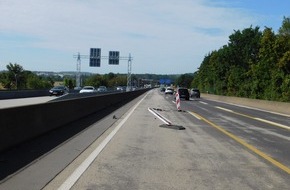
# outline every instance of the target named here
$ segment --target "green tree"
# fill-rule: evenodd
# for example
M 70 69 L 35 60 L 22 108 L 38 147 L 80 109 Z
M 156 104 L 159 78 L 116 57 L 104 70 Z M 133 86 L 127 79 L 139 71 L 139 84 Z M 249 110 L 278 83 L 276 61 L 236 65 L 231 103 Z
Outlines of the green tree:
M 276 52 L 279 53 L 281 53 L 279 55 L 280 61 L 279 59 L 278 65 L 279 69 L 282 69 L 285 74 L 290 74 L 290 63 L 289 59 L 290 55 L 290 17 L 286 18 L 285 16 L 284 19 L 282 23 L 282 25 L 279 30 L 279 33 L 277 38 L 277 42 L 275 48 Z
M 19 84 L 21 84 L 21 80 L 20 80 L 22 76 L 21 76 L 23 72 L 23 67 L 15 63 L 16 64 L 9 63 L 6 67 L 8 70 L 8 79 L 10 82 L 9 88 L 13 87 L 17 89 L 18 89 Z
M 251 89 L 251 93 L 250 97 L 254 98 L 263 99 L 271 99 L 271 94 L 266 95 L 266 91 L 271 93 L 271 80 L 273 69 L 275 68 L 275 64 L 277 61 L 277 57 L 274 49 L 276 38 L 275 34 L 274 33 L 271 28 L 265 28 L 261 39 L 259 53 L 258 58 L 259 56 L 259 61 L 254 64 L 251 65 L 251 70 L 250 68 L 249 72 L 251 75 L 252 82 Z
M 24 70 L 23 67 L 17 64 L 12 64 L 10 63 L 5 67 L 9 70 L 0 74 L 0 81 L 2 85 L 4 88 L 13 89 L 47 89 L 53 86 L 54 81 L 53 83 L 52 79 L 47 79 L 37 75 L 30 71 Z
M 111 72 L 107 74 L 106 74 L 103 76 L 105 80 L 109 81 L 115 78 L 117 76 L 113 73 Z
M 282 23 L 282 25 L 279 29 L 279 35 L 286 36 L 290 36 L 290 17 L 284 17 Z
M 252 28 L 252 27 L 236 31 L 229 36 L 229 43 L 218 50 L 212 52 L 205 56 L 197 72 L 194 73 L 194 77 L 191 86 L 198 87 L 201 91 L 225 95 L 256 98 L 261 99 L 285 101 L 289 101 L 290 97 L 290 43 L 290 18 L 285 16 L 277 36 L 271 29 L 267 27 L 261 32 L 259 31 L 259 27 Z
M 194 77 L 191 83 L 192 88 L 193 87 L 197 87 L 203 92 L 207 92 L 212 93 L 213 91 L 211 90 L 210 71 L 210 59 L 211 55 L 209 52 L 209 54 L 205 56 L 197 72 L 196 72 Z
M 178 77 L 176 81 L 176 85 L 179 86 L 189 88 L 191 85 L 191 83 L 193 79 L 193 75 L 191 74 L 182 74 L 184 75 L 180 75 L 180 77 Z
M 30 89 L 47 89 L 52 87 L 53 86 L 49 80 L 42 79 L 42 78 L 34 74 L 30 74 L 27 78 L 27 88 Z
M 116 77 L 110 79 L 108 82 L 108 87 L 121 86 L 126 86 L 127 84 L 127 76 L 125 75 L 119 75 L 115 76 Z
M 91 76 L 87 78 L 84 82 L 84 85 L 92 86 L 96 87 L 103 86 L 108 86 L 108 81 L 104 79 L 105 78 L 101 75 L 97 74 L 92 76 Z
M 255 27 L 255 28 L 250 27 L 240 31 L 239 30 L 229 36 L 229 42 L 228 47 L 229 45 L 231 56 L 230 54 L 230 59 L 231 65 L 236 65 L 247 70 L 249 68 L 249 64 L 257 62 L 259 49 L 259 45 L 261 37 L 261 32 L 259 31 L 259 27 Z
M 64 80 L 64 85 L 68 87 L 69 89 L 73 89 L 75 85 L 75 80 L 74 80 L 71 78 L 66 77 Z
M 0 74 L 0 82 L 4 88 L 11 89 L 11 79 L 10 81 L 8 72 L 3 72 L 1 73 Z

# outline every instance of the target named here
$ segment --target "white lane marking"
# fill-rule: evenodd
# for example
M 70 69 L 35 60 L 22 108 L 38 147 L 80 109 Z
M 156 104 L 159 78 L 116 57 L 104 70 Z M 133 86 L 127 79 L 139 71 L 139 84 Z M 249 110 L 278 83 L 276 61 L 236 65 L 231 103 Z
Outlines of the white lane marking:
M 255 119 L 259 121 L 260 121 L 273 125 L 286 129 L 288 129 L 289 131 L 290 127 L 285 125 L 274 122 L 267 120 L 259 118 L 253 118 Z
M 110 141 L 118 131 L 124 124 L 132 114 L 139 105 L 146 97 L 151 91 L 149 91 L 133 108 L 129 113 L 117 126 L 102 142 L 79 166 L 64 182 L 58 189 L 59 190 L 69 190 L 75 183 L 86 170 L 96 158 L 105 147 Z
M 234 112 L 232 110 L 221 107 L 217 106 L 214 106 L 218 109 L 219 109 L 229 112 Z
M 285 125 L 274 122 L 267 120 L 259 118 L 257 118 L 245 115 L 246 114 L 241 114 L 228 109 L 216 106 L 216 108 L 229 112 L 236 113 L 234 114 L 242 115 L 246 117 L 250 118 L 266 123 L 276 126 L 286 129 L 288 129 L 289 131 L 290 127 Z
M 202 101 L 198 101 L 201 103 L 207 105 L 208 103 Z
M 289 114 L 285 114 L 276 112 L 263 109 L 253 107 L 241 105 L 233 103 L 226 102 L 222 101 L 208 99 L 206 99 L 210 101 L 219 102 L 225 104 L 232 105 L 244 108 L 255 110 L 261 111 L 269 113 L 283 116 L 288 117 L 290 117 L 290 116 Z
M 166 124 L 169 125 L 173 124 L 172 123 L 172 122 L 156 111 L 155 112 L 152 108 L 148 108 L 149 111 L 158 118 Z
M 196 118 L 196 119 L 201 120 L 201 118 L 195 114 L 189 111 L 187 112 Z

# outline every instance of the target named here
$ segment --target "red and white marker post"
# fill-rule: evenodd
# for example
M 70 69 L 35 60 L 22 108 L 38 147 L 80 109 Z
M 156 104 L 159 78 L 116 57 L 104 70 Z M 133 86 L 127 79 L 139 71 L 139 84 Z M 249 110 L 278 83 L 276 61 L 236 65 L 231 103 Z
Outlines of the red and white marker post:
M 176 101 L 177 110 L 180 111 L 181 111 L 180 101 L 180 97 L 178 92 L 177 91 L 175 95 L 176 99 L 175 97 Z

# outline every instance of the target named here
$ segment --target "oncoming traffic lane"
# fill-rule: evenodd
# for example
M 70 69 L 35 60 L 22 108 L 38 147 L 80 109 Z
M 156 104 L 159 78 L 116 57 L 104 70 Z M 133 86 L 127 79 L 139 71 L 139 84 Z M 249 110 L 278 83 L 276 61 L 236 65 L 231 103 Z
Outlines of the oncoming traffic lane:
M 43 96 L 41 97 L 24 98 L 10 99 L 4 100 L 0 100 L 0 109 L 15 107 L 31 105 L 37 104 L 44 103 L 57 98 L 58 97 L 48 96 Z

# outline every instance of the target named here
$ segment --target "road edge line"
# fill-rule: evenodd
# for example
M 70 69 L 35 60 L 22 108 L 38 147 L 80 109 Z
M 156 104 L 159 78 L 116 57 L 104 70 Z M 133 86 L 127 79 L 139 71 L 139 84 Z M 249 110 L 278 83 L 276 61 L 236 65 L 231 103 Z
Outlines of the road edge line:
M 58 189 L 59 190 L 69 190 L 76 182 L 87 169 L 91 164 L 97 157 L 105 147 L 111 140 L 119 130 L 133 113 L 135 110 L 140 104 L 147 96 L 151 91 L 148 91 L 145 96 L 137 103 L 135 105 L 128 114 L 116 127 L 100 144 L 84 161 L 80 164 L 68 178 L 64 181 Z

